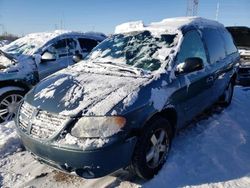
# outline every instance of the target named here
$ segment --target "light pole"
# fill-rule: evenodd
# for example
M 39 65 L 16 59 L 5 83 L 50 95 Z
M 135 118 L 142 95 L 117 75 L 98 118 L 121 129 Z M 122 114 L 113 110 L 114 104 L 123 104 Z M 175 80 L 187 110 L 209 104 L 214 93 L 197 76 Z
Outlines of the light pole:
M 4 36 L 5 30 L 5 28 L 3 24 L 0 24 L 0 25 L 2 28 L 2 33 Z

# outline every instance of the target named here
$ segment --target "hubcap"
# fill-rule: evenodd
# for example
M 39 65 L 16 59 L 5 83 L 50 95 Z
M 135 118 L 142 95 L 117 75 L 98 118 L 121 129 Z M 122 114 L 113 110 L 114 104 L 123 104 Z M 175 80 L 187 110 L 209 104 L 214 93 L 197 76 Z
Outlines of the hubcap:
M 13 119 L 13 118 L 16 114 L 17 109 L 19 105 L 20 101 L 20 100 L 24 97 L 18 94 L 11 94 L 4 98 L 0 103 L 0 118 L 3 122 L 7 122 Z
M 146 161 L 149 167 L 151 168 L 155 168 L 163 161 L 165 157 L 168 152 L 169 148 L 168 136 L 166 130 L 162 129 L 157 129 L 151 137 L 150 139 L 150 143 L 151 147 L 149 149 L 146 154 Z

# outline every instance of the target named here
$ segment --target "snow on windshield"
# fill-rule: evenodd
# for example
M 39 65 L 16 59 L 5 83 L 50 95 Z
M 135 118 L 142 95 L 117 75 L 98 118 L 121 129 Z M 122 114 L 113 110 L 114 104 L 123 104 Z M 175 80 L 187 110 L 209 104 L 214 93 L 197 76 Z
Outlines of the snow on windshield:
M 68 31 L 65 31 L 57 30 L 57 31 L 49 33 L 46 32 L 42 33 L 35 33 L 29 34 L 25 36 L 14 41 L 7 45 L 2 48 L 5 52 L 10 54 L 14 54 L 18 56 L 22 54 L 27 55 L 31 55 L 34 53 L 45 44 L 50 40 L 57 36 L 66 32 Z
M 0 47 L 4 47 L 2 46 L 9 44 L 9 41 L 7 40 L 1 40 L 0 43 Z
M 21 38 L 13 42 L 6 46 L 6 48 L 4 50 L 6 53 L 18 55 L 24 54 L 27 55 L 31 55 L 39 48 L 40 48 L 43 43 L 40 41 L 38 42 L 36 37 L 31 37 L 28 36 Z
M 142 32 L 137 32 L 126 34 L 119 34 L 112 37 L 106 40 L 95 48 L 95 50 L 89 55 L 87 59 L 97 63 L 109 63 L 121 65 L 125 65 L 128 67 L 138 68 L 147 71 L 153 71 L 158 70 L 161 66 L 166 60 L 169 53 L 170 53 L 171 49 L 174 45 L 174 39 L 176 35 L 163 34 L 158 37 L 152 36 L 149 31 L 144 31 Z

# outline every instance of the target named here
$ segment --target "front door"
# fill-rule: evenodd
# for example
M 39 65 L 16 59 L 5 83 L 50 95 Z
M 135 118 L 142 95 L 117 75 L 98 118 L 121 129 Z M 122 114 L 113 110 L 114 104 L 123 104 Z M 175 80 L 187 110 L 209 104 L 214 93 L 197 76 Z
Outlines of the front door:
M 57 41 L 46 49 L 43 53 L 48 52 L 54 55 L 55 59 L 56 60 L 50 61 L 45 61 L 41 60 L 41 61 L 38 65 L 39 76 L 40 80 L 55 72 L 56 72 L 73 64 L 74 63 L 72 58 L 75 53 L 77 44 L 75 40 L 73 39 L 62 39 Z
M 207 54 L 205 50 L 204 45 L 198 32 L 193 30 L 186 33 L 185 35 L 178 54 L 176 60 L 176 69 L 180 69 L 183 64 L 187 58 L 197 57 L 202 59 L 205 67 L 201 70 L 190 73 L 177 75 L 177 80 L 178 78 L 180 84 L 180 88 L 175 95 L 177 96 L 181 106 L 185 113 L 185 122 L 190 120 L 199 113 L 203 111 L 207 106 L 211 104 L 211 100 L 212 90 L 213 83 L 212 72 L 208 65 Z

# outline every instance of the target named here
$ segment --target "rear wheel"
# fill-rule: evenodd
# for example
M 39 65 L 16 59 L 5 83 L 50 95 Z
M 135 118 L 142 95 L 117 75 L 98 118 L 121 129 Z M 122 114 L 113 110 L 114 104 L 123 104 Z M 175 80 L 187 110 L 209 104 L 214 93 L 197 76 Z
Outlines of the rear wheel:
M 226 107 L 230 105 L 232 100 L 234 90 L 234 86 L 232 81 L 230 81 L 227 87 L 224 92 L 219 101 L 222 106 Z
M 20 101 L 22 100 L 24 95 L 25 95 L 24 91 L 20 90 L 12 90 L 14 91 L 9 91 L 5 93 L 0 96 L 0 123 L 2 123 L 10 121 L 15 117 Z
M 149 122 L 140 136 L 136 145 L 132 161 L 132 168 L 135 173 L 140 177 L 144 179 L 151 179 L 162 167 L 164 163 L 169 152 L 171 143 L 172 135 L 171 127 L 168 121 L 162 117 L 158 116 Z

